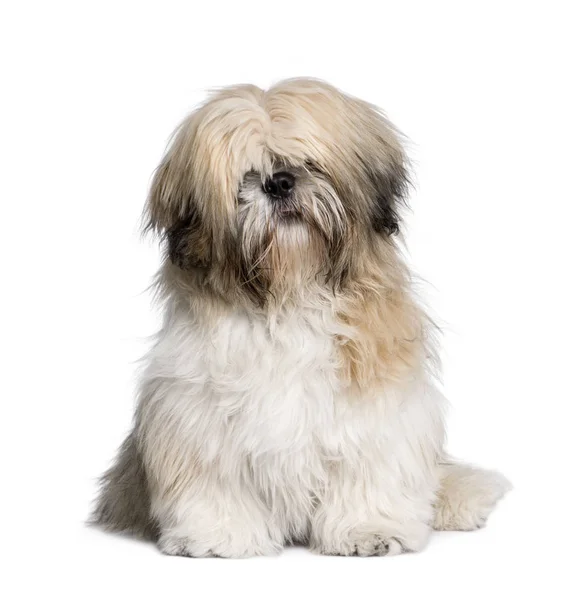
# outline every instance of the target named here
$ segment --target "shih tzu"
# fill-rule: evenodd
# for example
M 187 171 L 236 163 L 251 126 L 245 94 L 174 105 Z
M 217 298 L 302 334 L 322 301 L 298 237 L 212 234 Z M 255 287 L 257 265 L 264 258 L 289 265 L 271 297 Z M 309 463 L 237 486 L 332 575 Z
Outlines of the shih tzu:
M 335 555 L 390 555 L 423 549 L 432 530 L 471 530 L 480 527 L 510 485 L 502 475 L 452 461 L 444 452 L 444 399 L 435 382 L 434 326 L 416 300 L 410 275 L 402 259 L 398 239 L 401 205 L 408 187 L 407 165 L 400 135 L 377 108 L 317 80 L 299 79 L 284 81 L 265 91 L 249 84 L 220 90 L 180 125 L 154 177 L 146 207 L 147 228 L 160 234 L 166 254 L 155 285 L 164 306 L 164 321 L 143 371 L 133 430 L 121 448 L 116 462 L 102 478 L 102 488 L 93 519 L 105 528 L 154 539 L 163 553 L 196 557 L 243 557 L 276 554 L 288 543 L 304 543 L 317 552 Z

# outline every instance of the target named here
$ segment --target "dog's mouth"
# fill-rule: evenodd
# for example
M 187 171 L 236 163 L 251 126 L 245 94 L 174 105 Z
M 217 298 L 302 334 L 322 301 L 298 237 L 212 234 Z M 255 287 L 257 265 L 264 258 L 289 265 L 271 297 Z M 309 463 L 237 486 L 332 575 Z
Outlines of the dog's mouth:
M 287 221 L 298 219 L 301 217 L 301 211 L 299 207 L 295 201 L 291 199 L 287 199 L 280 202 L 274 203 L 274 213 L 279 219 Z

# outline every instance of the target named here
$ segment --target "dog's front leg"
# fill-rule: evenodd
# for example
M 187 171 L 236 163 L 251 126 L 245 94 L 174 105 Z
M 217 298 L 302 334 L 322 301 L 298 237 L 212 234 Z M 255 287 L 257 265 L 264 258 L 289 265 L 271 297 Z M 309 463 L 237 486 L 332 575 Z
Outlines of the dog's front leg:
M 418 551 L 424 547 L 431 531 L 429 523 L 432 513 L 431 494 L 418 495 L 409 490 L 391 470 L 383 474 L 381 467 L 371 469 L 367 460 L 364 465 L 356 464 L 335 463 L 331 466 L 327 489 L 321 496 L 313 518 L 310 545 L 312 549 L 323 554 L 351 556 L 378 556 L 399 554 L 404 551 Z
M 177 499 L 171 498 L 169 489 L 153 497 L 153 511 L 160 525 L 159 549 L 166 554 L 196 557 L 216 557 L 243 558 L 252 556 L 277 554 L 282 549 L 283 541 L 281 533 L 274 523 L 267 509 L 246 484 L 241 482 L 239 477 L 225 481 L 213 473 L 203 473 L 186 482 L 186 487 Z M 172 489 L 177 490 L 177 482 Z
M 281 550 L 284 540 L 282 531 L 259 493 L 254 481 L 253 471 L 241 446 L 233 444 L 229 438 L 229 430 L 216 402 L 203 401 L 202 390 L 173 379 L 145 381 L 137 415 L 136 438 L 149 493 L 150 515 L 158 531 L 158 546 L 165 554 L 195 557 L 242 557 L 275 554 Z

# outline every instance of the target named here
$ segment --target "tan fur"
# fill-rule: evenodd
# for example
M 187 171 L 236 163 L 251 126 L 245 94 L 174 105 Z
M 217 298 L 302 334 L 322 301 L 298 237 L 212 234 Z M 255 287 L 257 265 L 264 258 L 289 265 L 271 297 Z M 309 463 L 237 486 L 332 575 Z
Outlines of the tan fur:
M 352 282 L 342 295 L 338 316 L 344 324 L 349 326 L 354 333 L 348 337 L 341 336 L 342 370 L 346 379 L 365 393 L 369 390 L 373 392 L 379 391 L 387 384 L 398 382 L 424 358 L 426 352 L 432 352 L 428 347 L 432 324 L 410 295 L 410 282 L 407 273 L 400 260 L 394 259 L 383 272 L 379 267 L 380 261 L 368 266 L 364 275 Z M 381 254 L 385 254 L 385 249 L 381 249 Z

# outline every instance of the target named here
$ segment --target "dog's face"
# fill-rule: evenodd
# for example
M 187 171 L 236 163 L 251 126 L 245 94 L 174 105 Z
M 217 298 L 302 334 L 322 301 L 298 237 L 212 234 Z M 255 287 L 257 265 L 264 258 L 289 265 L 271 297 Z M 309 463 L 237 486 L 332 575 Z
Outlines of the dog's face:
M 261 304 L 273 287 L 318 277 L 331 285 L 340 285 L 353 266 L 354 258 L 377 239 L 387 239 L 399 230 L 397 206 L 407 187 L 405 159 L 397 134 L 378 110 L 319 81 L 302 79 L 285 81 L 265 92 L 254 86 L 240 86 L 227 89 L 217 94 L 182 123 L 154 178 L 147 207 L 151 227 L 165 234 L 169 259 L 183 270 L 203 270 L 207 274 L 234 282 Z

